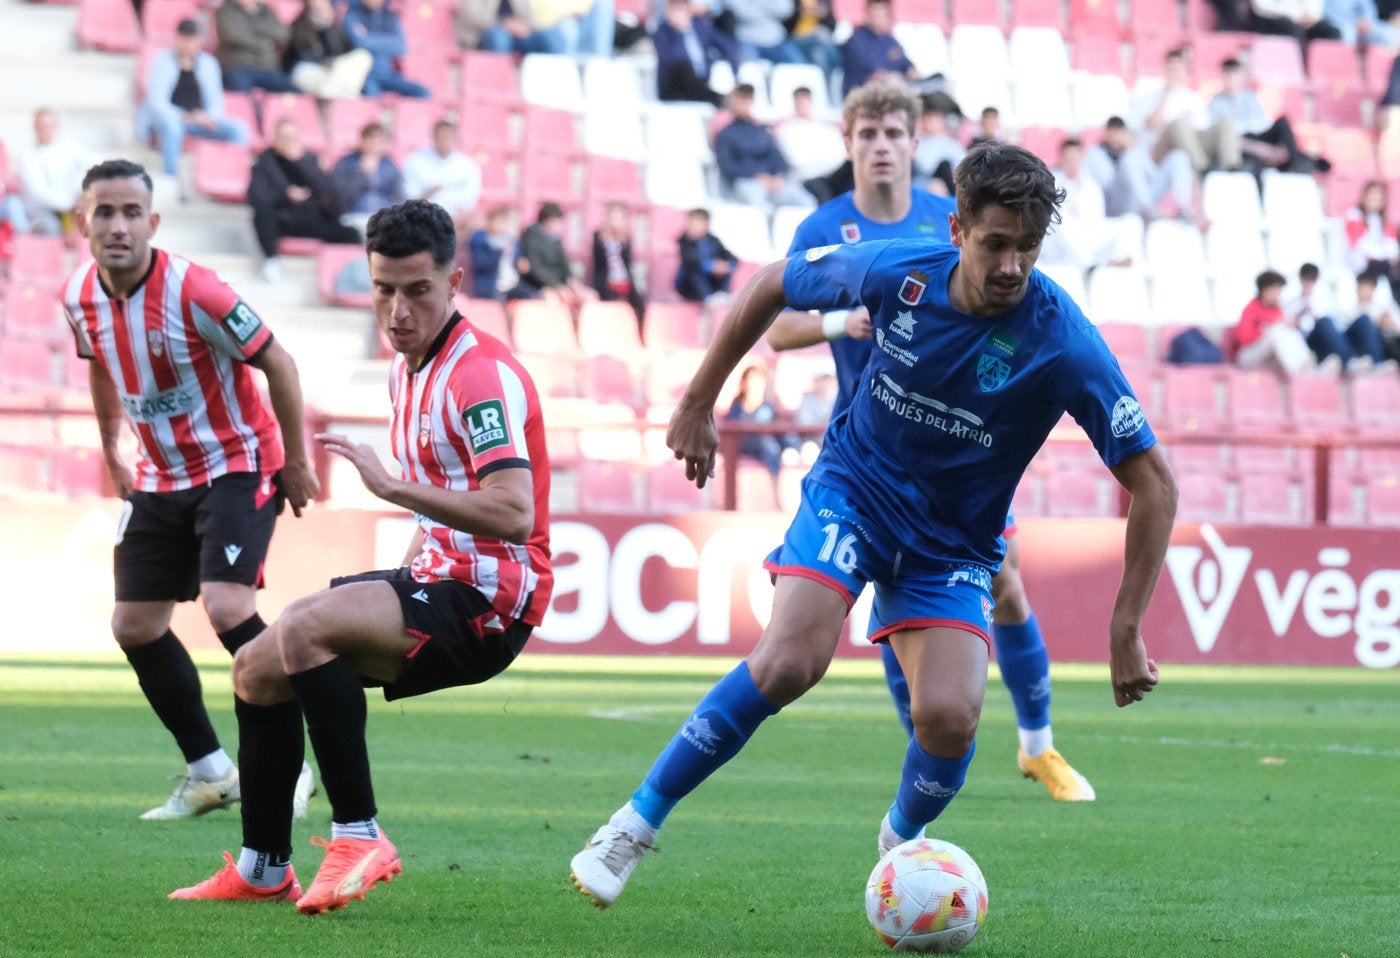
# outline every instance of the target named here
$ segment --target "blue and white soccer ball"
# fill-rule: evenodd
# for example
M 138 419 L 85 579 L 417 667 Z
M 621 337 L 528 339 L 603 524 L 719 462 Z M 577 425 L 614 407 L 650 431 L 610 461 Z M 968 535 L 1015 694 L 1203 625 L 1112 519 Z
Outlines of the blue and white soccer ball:
M 867 917 L 882 940 L 894 950 L 924 953 L 955 953 L 973 939 L 986 919 L 988 900 L 986 882 L 977 863 L 961 848 L 948 842 L 923 837 L 898 845 L 882 857 L 871 874 L 865 891 Z

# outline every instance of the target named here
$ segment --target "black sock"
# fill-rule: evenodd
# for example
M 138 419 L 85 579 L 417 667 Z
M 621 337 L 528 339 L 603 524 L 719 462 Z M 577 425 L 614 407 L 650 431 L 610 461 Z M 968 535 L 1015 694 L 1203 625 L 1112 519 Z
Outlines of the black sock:
M 238 754 L 242 797 L 241 808 L 244 847 L 272 853 L 272 864 L 282 864 L 291 852 L 292 810 L 294 791 L 304 760 L 304 739 L 300 707 L 296 699 L 270 706 L 252 705 L 235 696 L 235 712 L 238 718 L 240 741 Z
M 345 823 L 370 819 L 376 814 L 365 735 L 367 709 L 363 687 L 359 678 L 344 659 L 336 658 L 320 666 L 288 676 L 300 703 L 332 812 L 332 821 Z
M 219 749 L 219 742 L 203 703 L 201 685 L 197 670 L 186 649 L 172 631 L 168 630 L 154 642 L 123 649 L 153 710 L 174 737 L 187 763 L 191 763 Z
M 256 611 L 250 618 L 228 630 L 217 633 L 219 640 L 231 655 L 266 629 L 266 625 Z

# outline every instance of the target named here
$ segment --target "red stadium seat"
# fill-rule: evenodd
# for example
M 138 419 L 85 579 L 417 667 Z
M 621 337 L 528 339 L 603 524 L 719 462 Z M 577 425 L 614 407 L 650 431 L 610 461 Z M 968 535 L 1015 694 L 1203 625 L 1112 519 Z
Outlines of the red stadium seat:
M 1213 472 L 1207 473 L 1186 472 L 1175 475 L 1178 491 L 1178 501 L 1177 522 L 1202 522 L 1223 523 L 1233 521 L 1233 516 L 1230 509 L 1227 483 L 1222 474 Z
M 1098 326 L 1098 331 L 1110 349 L 1120 361 L 1127 359 L 1149 359 L 1151 355 L 1148 340 L 1148 328 L 1140 324 L 1128 323 L 1106 323 Z
M 1138 78 L 1145 77 L 1162 77 L 1166 54 L 1187 44 L 1187 38 L 1183 35 L 1165 35 L 1149 34 L 1134 39 L 1131 45 L 1133 61 L 1133 76 Z
M 1288 412 L 1283 397 L 1281 381 L 1275 373 L 1268 371 L 1232 369 L 1228 375 L 1229 399 L 1227 406 L 1235 430 L 1246 433 L 1281 433 L 1289 427 Z
M 736 473 L 736 506 L 739 511 L 748 512 L 772 512 L 779 510 L 779 505 L 775 480 L 765 467 L 741 458 Z
M 1351 384 L 1351 400 L 1354 422 L 1365 433 L 1395 435 L 1400 428 L 1400 381 L 1394 374 L 1379 374 L 1355 377 Z
M 404 157 L 421 148 L 431 144 L 433 126 L 451 112 L 441 104 L 430 100 L 407 98 L 398 98 L 393 102 L 392 111 L 393 152 L 397 162 L 401 162 Z
M 1370 134 L 1366 130 L 1318 124 L 1294 124 L 1295 133 L 1302 149 L 1309 154 L 1323 154 L 1329 159 L 1333 167 L 1332 177 L 1369 179 L 1375 177 L 1378 169 L 1376 145 Z
M 832 7 L 833 14 L 837 20 L 853 24 L 861 24 L 865 18 L 865 0 L 833 0 Z
M 1218 18 L 1210 0 L 1186 0 L 1185 9 L 1185 17 L 1187 30 L 1198 36 L 1206 34 L 1216 29 Z
M 516 345 L 521 351 L 549 355 L 575 356 L 580 352 L 573 321 L 568 310 L 559 303 L 542 300 L 522 300 L 513 305 L 513 328 Z
M 1225 444 L 1206 442 L 1191 442 L 1174 442 L 1164 448 L 1174 472 L 1181 473 L 1190 472 L 1223 475 L 1228 457 Z
M 0 342 L 0 383 L 9 388 L 53 385 L 55 381 L 54 349 L 49 341 L 33 339 L 16 339 L 7 334 Z
M 1289 381 L 1291 419 L 1296 428 L 1303 431 L 1334 434 L 1346 430 L 1349 426 L 1341 382 L 1336 375 L 1305 375 L 1293 376 Z
M 994 26 L 1005 30 L 1005 25 L 1001 16 L 1001 3 L 989 3 L 984 0 L 951 0 L 951 14 L 948 22 L 953 25 L 981 24 Z M 899 6 L 899 0 L 895 3 Z
M 1186 433 L 1222 431 L 1227 425 L 1226 418 L 1220 411 L 1216 396 L 1217 370 L 1209 366 L 1168 366 L 1162 373 L 1163 389 L 1162 413 L 1169 428 Z
M 572 398 L 580 395 L 580 386 L 578 364 L 573 356 L 549 355 L 522 351 L 519 356 L 522 363 L 530 374 L 540 395 L 556 398 Z
M 1191 42 L 1191 66 L 1195 82 L 1218 82 L 1222 61 L 1233 57 L 1245 62 L 1255 38 L 1254 34 L 1239 32 L 1215 32 L 1195 35 Z
M 692 349 L 670 350 L 662 354 L 654 346 L 650 352 L 652 360 L 647 366 L 645 378 L 645 394 L 649 405 L 663 407 L 676 405 L 695 373 L 705 352 L 698 348 Z
M 66 447 L 56 450 L 50 461 L 53 487 L 56 491 L 74 498 L 104 496 L 110 481 L 102 453 L 99 449 Z
M 653 515 L 684 514 L 713 508 L 712 503 L 713 482 L 708 483 L 704 489 L 698 488 L 694 482 L 686 478 L 684 468 L 678 463 L 665 463 L 651 468 L 646 475 L 646 499 L 647 511 Z
M 329 101 L 327 121 L 328 133 L 325 159 L 328 167 L 344 155 L 358 149 L 362 128 L 370 122 L 383 122 L 383 106 L 377 98 L 362 98 L 355 99 L 338 99 Z
M 192 151 L 194 158 L 194 188 L 200 195 L 219 202 L 232 203 L 243 203 L 246 199 L 251 172 L 252 158 L 247 148 L 234 144 L 203 140 L 195 140 Z
M 578 318 L 578 342 L 584 355 L 597 355 L 626 356 L 642 352 L 643 348 L 639 333 L 636 314 L 627 302 L 605 302 L 596 300 L 585 302 L 581 307 Z
M 1318 122 L 1340 126 L 1350 126 L 1361 127 L 1363 119 L 1363 104 L 1369 99 L 1369 95 L 1362 90 L 1329 84 L 1318 88 L 1314 95 L 1314 103 L 1315 117 Z
M 582 397 L 602 403 L 622 404 L 635 409 L 643 408 L 639 378 L 628 362 L 615 356 L 599 354 L 589 357 L 580 364 L 581 390 Z
M 571 156 L 579 153 L 574 117 L 570 112 L 530 104 L 525 111 L 523 144 L 526 150 L 532 153 L 546 152 Z
M 587 159 L 585 182 L 590 202 L 620 202 L 635 208 L 647 204 L 640 171 L 636 163 L 623 159 L 590 155 Z
M 482 178 L 480 206 L 487 209 L 497 205 L 516 206 L 519 196 L 512 183 L 510 171 L 511 161 L 505 154 L 494 154 L 481 149 L 472 154 L 481 169 Z
M 423 0 L 409 0 L 398 5 L 407 49 L 414 55 L 434 56 L 441 62 L 456 61 L 461 54 L 457 43 L 454 20 L 455 5 L 434 3 Z
M 35 449 L 29 448 L 16 449 L 0 447 L 0 489 L 30 492 L 45 491 L 48 487 L 46 463 L 42 453 Z
M 461 67 L 462 95 L 465 102 L 493 102 L 515 107 L 521 104 L 518 71 L 511 55 L 469 51 L 463 54 Z
M 225 115 L 230 118 L 241 120 L 249 132 L 249 143 L 247 148 L 255 153 L 263 149 L 266 144 L 263 138 L 252 93 L 225 92 Z
M 567 155 L 535 152 L 529 149 L 521 158 L 521 179 L 520 206 L 531 217 L 541 201 L 551 200 L 568 209 L 576 209 L 580 203 L 580 197 L 574 184 L 573 159 Z
M 1253 42 L 1250 63 L 1251 71 L 1256 83 L 1303 87 L 1307 82 L 1303 66 L 1301 47 L 1294 38 L 1285 36 L 1259 36 Z
M 271 142 L 277 125 L 284 116 L 294 121 L 300 133 L 303 146 L 309 151 L 320 154 L 325 151 L 328 141 L 322 129 L 316 98 L 308 94 L 283 93 L 268 96 L 260 104 L 261 121 L 260 130 L 264 142 Z
M 1122 43 L 1116 32 L 1111 34 L 1086 34 L 1076 36 L 1071 45 L 1071 62 L 1074 69 L 1097 74 L 1123 75 Z
M 278 254 L 284 256 L 301 256 L 312 257 L 317 256 L 323 244 L 321 240 L 312 237 L 300 236 L 283 236 L 278 240 L 277 249 Z
M 950 26 L 943 0 L 894 0 L 892 7 L 894 23 L 934 23 L 947 30 Z
M 1060 0 L 1011 0 L 1009 25 L 1012 30 L 1022 27 L 1048 27 L 1063 31 L 1065 26 L 1064 8 Z
M 1237 444 L 1233 451 L 1235 471 L 1239 473 L 1251 473 L 1274 472 L 1282 474 L 1295 475 L 1301 470 L 1297 449 L 1290 445 L 1268 444 Z
M 1116 0 L 1069 0 L 1069 24 L 1071 33 L 1077 38 L 1089 34 L 1104 36 L 1120 36 L 1123 31 L 1119 18 Z
M 517 145 L 514 140 L 511 128 L 511 110 L 503 104 L 487 102 L 468 102 L 463 104 L 459 117 L 460 124 L 459 133 L 464 150 L 468 152 L 481 148 L 503 154 L 517 152 Z
M 1095 517 L 1115 514 L 1105 501 L 1104 472 L 1100 471 L 1068 470 L 1054 470 L 1045 478 L 1046 515 L 1058 517 Z
M 1320 92 L 1335 88 L 1360 91 L 1363 86 L 1361 71 L 1361 59 L 1355 46 L 1340 40 L 1323 40 L 1312 41 L 1308 44 L 1307 67 L 1309 77 L 1314 88 Z
M 1185 29 L 1181 19 L 1179 5 L 1173 0 L 1131 0 L 1128 16 L 1128 31 L 1136 40 L 1148 36 L 1180 36 Z
M 451 101 L 456 99 L 456 81 L 451 69 L 451 60 L 440 47 L 433 47 L 426 50 L 419 50 L 410 45 L 409 52 L 398 61 L 399 67 L 405 78 L 428 88 L 432 99 L 439 101 Z
M 632 466 L 625 462 L 602 462 L 584 458 L 579 463 L 579 490 L 580 502 L 587 504 L 588 511 L 603 513 L 632 513 L 637 511 L 637 503 Z
M 1312 520 L 1310 514 L 1304 519 L 1303 511 L 1294 500 L 1293 482 L 1286 475 L 1275 472 L 1243 473 L 1239 480 L 1241 522 L 1254 524 L 1293 525 Z
M 14 237 L 12 254 L 9 266 L 10 276 L 41 286 L 50 286 L 56 289 L 69 273 L 66 265 L 64 241 L 60 238 L 28 235 L 21 234 Z
M 1400 128 L 1389 128 L 1380 138 L 1377 152 L 1378 166 L 1383 176 L 1390 179 L 1400 177 Z
M 495 300 L 469 298 L 459 293 L 455 300 L 456 307 L 475 328 L 496 338 L 513 348 L 513 339 L 503 304 Z
M 1368 521 L 1371 525 L 1391 528 L 1400 526 L 1400 475 L 1392 473 L 1384 476 L 1369 478 L 1366 483 L 1366 512 Z
M 130 4 L 108 0 L 80 0 L 76 30 L 77 45 L 81 48 L 123 53 L 136 53 L 142 46 L 142 32 L 134 10 Z
M 372 293 L 367 291 L 350 293 L 336 292 L 335 285 L 341 270 L 351 261 L 366 256 L 363 246 L 352 244 L 327 244 L 320 245 L 316 253 L 316 281 L 318 294 L 323 302 L 338 306 L 368 308 L 372 302 Z
M 141 28 L 146 46 L 155 45 L 155 49 L 168 47 L 175 36 L 177 24 L 183 19 L 197 19 L 200 12 L 199 0 L 144 0 L 141 11 Z
M 67 326 L 61 316 L 58 299 L 58 282 L 46 280 L 42 283 L 17 280 L 5 292 L 4 328 L 7 341 L 17 337 L 38 341 L 56 341 L 64 336 Z

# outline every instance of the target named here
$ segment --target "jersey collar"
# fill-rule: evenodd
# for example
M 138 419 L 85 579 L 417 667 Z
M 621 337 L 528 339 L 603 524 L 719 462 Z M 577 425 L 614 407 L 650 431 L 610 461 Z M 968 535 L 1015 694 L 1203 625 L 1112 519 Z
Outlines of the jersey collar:
M 418 372 L 427 367 L 451 336 L 453 332 L 462 319 L 461 314 L 455 310 L 425 354 L 419 366 L 414 372 Z
M 124 299 L 129 299 L 137 293 L 145 284 L 155 270 L 161 251 L 153 246 L 150 250 L 150 261 L 147 269 L 127 293 Z M 100 287 L 109 299 L 115 300 L 119 298 L 105 285 L 100 268 L 97 271 L 97 280 Z

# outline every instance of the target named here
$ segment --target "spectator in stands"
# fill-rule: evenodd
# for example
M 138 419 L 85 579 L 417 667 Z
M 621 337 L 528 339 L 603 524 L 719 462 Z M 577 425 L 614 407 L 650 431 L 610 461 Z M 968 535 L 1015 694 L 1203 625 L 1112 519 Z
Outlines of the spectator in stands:
M 785 22 L 790 39 L 801 50 L 807 61 L 819 67 L 828 80 L 840 64 L 841 53 L 833 38 L 837 23 L 830 0 L 798 0 L 793 5 L 793 13 Z
M 1400 314 L 1393 299 L 1380 290 L 1379 285 L 1384 276 L 1377 270 L 1366 270 L 1356 277 L 1356 301 L 1351 310 L 1342 314 L 1341 321 L 1350 321 L 1353 325 L 1364 317 L 1370 320 L 1380 334 L 1386 359 L 1376 368 L 1376 372 L 1394 372 L 1400 357 Z
M 1101 142 L 1085 154 L 1085 171 L 1104 191 L 1106 215 L 1113 216 L 1135 214 L 1147 219 L 1155 217 L 1162 199 L 1170 193 L 1179 217 L 1191 217 L 1194 187 L 1194 175 L 1188 155 L 1179 149 L 1169 151 L 1160 162 L 1155 161 L 1145 148 L 1134 143 L 1132 134 L 1122 117 L 1112 116 L 1106 122 Z
M 841 61 L 843 69 L 843 97 L 879 73 L 895 73 L 910 79 L 918 79 L 917 70 L 893 35 L 894 20 L 890 0 L 867 0 L 865 21 L 856 27 L 841 49 Z
M 290 25 L 290 38 L 283 56 L 283 66 L 296 86 L 307 93 L 326 99 L 350 99 L 359 97 L 373 64 L 373 56 L 368 50 L 356 48 L 338 19 L 331 0 L 304 0 L 303 9 Z
M 1319 269 L 1314 263 L 1304 263 L 1299 272 L 1299 294 L 1283 304 L 1285 319 L 1298 329 L 1319 363 L 1325 362 L 1328 356 L 1336 356 L 1348 372 L 1357 373 L 1365 372 L 1385 363 L 1385 343 L 1375 320 L 1384 320 L 1384 313 L 1373 316 L 1372 299 L 1375 289 L 1375 276 L 1363 273 L 1358 279 L 1358 306 L 1348 315 L 1339 312 L 1335 318 L 1318 291 Z M 1362 303 L 1362 282 L 1369 283 L 1369 292 L 1365 294 L 1366 303 Z
M 1286 318 L 1280 303 L 1286 281 L 1282 274 L 1272 270 L 1267 270 L 1256 277 L 1257 296 L 1247 304 L 1233 333 L 1237 363 L 1240 367 L 1255 369 L 1273 366 L 1291 376 L 1318 366 L 1301 331 Z M 1319 367 L 1330 372 L 1341 368 L 1341 360 L 1333 355 L 1322 362 Z
M 469 245 L 472 281 L 471 294 L 474 298 L 505 300 L 536 298 L 538 293 L 520 284 L 520 270 L 528 268 L 528 264 L 516 254 L 519 240 L 514 223 L 515 209 L 507 205 L 498 205 L 487 211 L 485 225 L 471 234 Z
M 913 163 L 915 186 L 949 197 L 954 191 L 953 172 L 967 151 L 951 133 L 961 121 L 961 112 L 953 98 L 946 93 L 938 92 L 924 95 L 921 101 L 921 114 Z
M 249 131 L 244 121 L 225 116 L 223 87 L 218 61 L 202 49 L 202 31 L 197 20 L 185 19 L 177 24 L 173 49 L 159 51 L 151 60 L 146 79 L 146 97 L 137 112 L 135 122 L 137 139 L 144 141 L 157 140 L 162 157 L 163 172 L 177 177 L 184 136 L 245 144 L 249 142 Z
M 367 96 L 377 96 L 386 92 L 413 98 L 429 98 L 432 92 L 425 86 L 408 79 L 395 67 L 395 61 L 404 55 L 407 49 L 402 23 L 397 13 L 389 9 L 385 0 L 351 0 L 345 15 L 344 29 L 355 48 L 366 50 L 372 55 L 372 65 L 364 82 L 363 93 Z
M 604 223 L 593 235 L 591 266 L 591 287 L 602 301 L 626 301 L 634 309 L 640 329 L 646 303 L 634 280 L 632 262 L 632 235 L 629 210 L 624 204 L 612 203 L 607 207 Z
M 1144 145 L 1150 150 L 1154 162 L 1160 164 L 1173 149 L 1185 150 L 1198 175 L 1213 170 L 1235 170 L 1242 164 L 1240 131 L 1229 116 L 1212 118 L 1202 98 L 1190 85 L 1185 48 L 1178 48 L 1167 52 L 1163 66 L 1164 81 L 1161 90 L 1139 97 L 1135 107 L 1136 126 Z
M 405 199 L 403 176 L 388 152 L 388 139 L 383 123 L 372 121 L 362 126 L 358 148 L 338 159 L 332 171 L 331 177 L 343 214 L 342 221 L 352 225 L 363 234 L 368 218 L 379 209 L 399 203 Z
M 1394 26 L 1380 18 L 1375 0 L 1325 0 L 1323 7 L 1323 18 L 1338 31 L 1341 40 L 1350 45 L 1359 45 L 1395 47 L 1400 36 Z
M 727 196 L 740 202 L 763 208 L 781 205 L 814 206 L 814 198 L 797 182 L 788 177 L 788 164 L 773 135 L 766 126 L 757 122 L 753 115 L 755 88 L 744 82 L 735 87 L 728 101 L 733 120 L 716 134 L 714 146 L 717 164 L 723 188 Z
M 1336 28 L 1323 19 L 1323 0 L 1228 0 L 1211 0 L 1217 14 L 1216 30 L 1237 31 L 1274 35 L 1293 35 L 1306 50 L 1306 43 L 1316 39 L 1338 39 L 1340 35 Z
M 825 428 L 831 418 L 838 395 L 838 383 L 833 371 L 822 371 L 814 375 L 810 389 L 803 396 L 794 415 L 795 422 L 799 425 Z M 803 443 L 804 451 L 809 443 L 816 449 L 820 449 L 824 438 L 821 434 L 805 439 Z
M 360 239 L 357 229 L 340 223 L 341 208 L 335 188 L 315 155 L 305 150 L 298 123 L 285 116 L 275 126 L 272 145 L 261 154 L 253 165 L 248 191 L 248 201 L 253 213 L 253 223 L 258 243 L 265 257 L 261 275 L 268 282 L 275 283 L 282 277 L 277 245 L 282 237 L 309 237 L 332 243 L 358 243 Z
M 1281 115 L 1271 121 L 1254 91 L 1247 87 L 1244 67 L 1237 59 L 1228 58 L 1221 65 L 1222 89 L 1210 100 L 1209 113 L 1213 120 L 1229 118 L 1241 135 L 1245 166 L 1259 176 L 1265 168 L 1305 173 L 1330 171 L 1331 165 L 1326 159 L 1306 155 L 1299 146 L 1288 118 Z
M 271 8 L 260 0 L 224 0 L 215 13 L 217 40 L 216 55 L 223 72 L 223 83 L 226 90 L 240 92 L 262 89 L 274 92 L 298 92 L 290 77 L 281 69 L 281 49 L 289 41 L 290 31 Z
M 1002 139 L 1002 133 L 999 108 L 993 106 L 987 106 L 982 111 L 979 119 L 978 130 L 969 141 L 968 145 L 969 149 L 985 142 L 997 141 Z
M 710 70 L 721 60 L 728 62 L 736 74 L 742 59 L 742 52 L 735 40 L 716 28 L 709 17 L 693 15 L 691 0 L 668 0 L 665 6 L 664 19 L 656 28 L 653 38 L 657 59 L 658 99 L 665 101 L 684 101 L 707 102 L 720 107 L 725 99 L 709 86 Z
M 769 379 L 767 367 L 760 363 L 755 363 L 742 370 L 736 394 L 725 417 L 729 423 L 771 424 L 778 416 L 778 412 L 769 394 Z M 755 460 L 763 465 L 772 478 L 775 498 L 778 490 L 777 483 L 782 464 L 784 449 L 798 447 L 797 439 L 791 435 L 771 434 L 747 434 L 740 437 L 739 457 Z
M 431 145 L 420 148 L 409 155 L 404 164 L 404 191 L 407 198 L 430 200 L 446 209 L 452 216 L 461 237 L 467 236 L 471 222 L 471 216 L 480 198 L 482 181 L 480 165 L 460 149 L 458 124 L 452 119 L 445 117 L 434 124 Z
M 615 23 L 615 4 L 610 0 L 556 0 L 550 3 L 530 2 L 518 0 L 460 0 L 458 11 L 458 41 L 464 48 L 479 48 L 490 52 L 524 54 L 530 53 L 579 54 L 594 56 L 610 56 L 613 49 Z
M 69 235 L 76 227 L 73 211 L 82 192 L 82 181 L 89 165 L 86 157 L 70 143 L 58 138 L 59 118 L 50 108 L 39 108 L 32 117 L 36 143 L 21 159 L 18 170 L 18 178 L 24 211 L 32 231 L 45 235 Z
M 1066 264 L 1085 272 L 1104 265 L 1127 266 L 1142 248 L 1144 228 L 1142 218 L 1134 213 L 1110 217 L 1106 216 L 1104 194 L 1098 182 L 1084 172 L 1084 150 L 1082 141 L 1069 137 L 1060 145 L 1058 166 L 1054 172 L 1057 185 L 1066 192 L 1060 208 L 1061 222 L 1044 240 L 1040 261 L 1048 265 Z
M 8 260 L 12 252 L 13 236 L 29 232 L 30 224 L 22 198 L 8 191 L 2 179 L 0 179 L 0 260 Z
M 803 85 L 793 91 L 793 115 L 778 124 L 775 135 L 780 150 L 790 169 L 792 178 L 801 183 L 830 174 L 847 160 L 843 134 L 836 123 L 816 116 L 812 91 Z
M 684 233 L 679 238 L 680 263 L 674 282 L 675 289 L 683 299 L 713 307 L 726 305 L 729 301 L 732 276 L 738 260 L 710 230 L 710 217 L 708 211 L 698 208 L 688 211 Z
M 1347 239 L 1349 265 L 1354 273 L 1375 272 L 1388 278 L 1393 290 L 1400 288 L 1400 245 L 1396 225 L 1388 220 L 1388 185 L 1382 180 L 1371 180 L 1364 186 L 1357 205 L 1349 210 L 1344 217 L 1344 228 Z
M 564 210 L 555 202 L 547 201 L 541 204 L 536 222 L 527 227 L 521 235 L 519 252 L 521 284 L 546 299 L 557 301 L 575 311 L 585 300 L 593 297 L 592 291 L 574 277 L 563 241 L 568 229 L 568 221 Z
M 1379 131 L 1384 131 L 1394 125 L 1394 115 L 1400 111 L 1400 55 L 1392 61 L 1385 89 L 1376 107 L 1375 123 Z
M 795 0 L 745 0 L 732 6 L 735 19 L 735 34 L 747 59 L 762 59 L 774 63 L 808 63 L 800 46 L 788 37 L 785 21 L 796 14 Z

